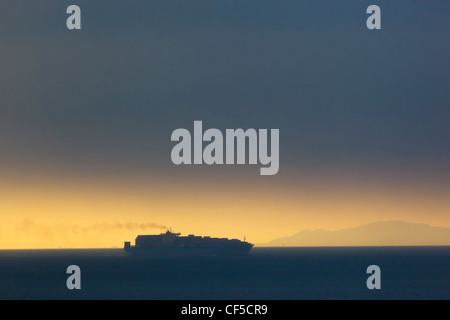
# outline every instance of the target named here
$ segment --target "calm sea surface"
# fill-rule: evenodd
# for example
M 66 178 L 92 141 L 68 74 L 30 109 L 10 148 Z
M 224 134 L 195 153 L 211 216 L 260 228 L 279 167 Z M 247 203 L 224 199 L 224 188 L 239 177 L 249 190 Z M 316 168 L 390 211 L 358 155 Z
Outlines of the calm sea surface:
M 242 257 L 210 256 L 191 257 L 155 256 L 131 256 L 120 249 L 25 250 L 0 250 L 0 299 L 230 299 L 450 299 L 450 247 L 387 247 L 287 248 L 252 248 L 250 256 Z M 67 275 L 66 270 L 69 265 L 78 265 L 81 270 L 81 290 L 68 290 L 66 286 Z M 381 269 L 381 290 L 369 290 L 366 286 L 367 277 L 366 270 L 369 265 L 378 265 Z

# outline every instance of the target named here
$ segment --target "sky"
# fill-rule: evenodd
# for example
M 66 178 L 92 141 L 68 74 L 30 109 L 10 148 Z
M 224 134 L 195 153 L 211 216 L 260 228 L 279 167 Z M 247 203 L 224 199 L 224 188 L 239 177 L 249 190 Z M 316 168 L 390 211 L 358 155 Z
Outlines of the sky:
M 450 44 L 446 30 L 450 30 L 450 3 L 446 1 L 231 1 L 126 1 L 90 2 L 7 0 L 0 3 L 0 62 L 0 248 L 119 247 L 140 233 L 159 233 L 170 227 L 181 233 L 237 238 L 259 243 L 314 228 L 334 230 L 377 221 L 400 220 L 450 227 L 450 125 Z M 274 176 L 259 176 L 259 165 L 174 165 L 171 161 L 171 133 L 178 128 L 193 130 L 193 121 L 202 119 L 204 128 L 280 129 L 280 171 Z M 81 6 L 82 30 L 66 30 L 66 8 L 73 3 Z M 373 3 L 381 7 L 382 30 L 366 29 L 366 8 Z

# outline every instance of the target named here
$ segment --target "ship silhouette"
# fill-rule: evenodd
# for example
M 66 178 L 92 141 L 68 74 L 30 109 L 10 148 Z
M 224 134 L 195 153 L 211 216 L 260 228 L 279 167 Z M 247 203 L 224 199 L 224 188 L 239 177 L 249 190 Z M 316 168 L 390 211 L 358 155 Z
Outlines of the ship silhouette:
M 124 251 L 138 255 L 143 254 L 166 255 L 247 255 L 254 245 L 245 241 L 245 236 L 243 241 L 237 239 L 219 238 L 212 238 L 208 236 L 196 236 L 192 234 L 182 237 L 180 233 L 173 233 L 170 229 L 167 232 L 156 235 L 138 235 L 135 240 L 135 245 L 133 246 L 128 242 L 124 242 Z

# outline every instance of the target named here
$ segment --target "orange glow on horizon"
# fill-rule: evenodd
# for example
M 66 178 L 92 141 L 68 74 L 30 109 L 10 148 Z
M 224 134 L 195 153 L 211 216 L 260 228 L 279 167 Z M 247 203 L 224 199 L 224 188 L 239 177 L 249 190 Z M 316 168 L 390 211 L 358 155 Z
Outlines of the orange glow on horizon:
M 193 234 L 243 239 L 244 235 L 252 243 L 265 243 L 275 238 L 288 236 L 306 229 L 320 229 L 335 230 L 377 221 L 398 220 L 450 227 L 450 199 L 442 188 L 419 190 L 406 186 L 399 188 L 360 182 L 353 184 L 349 182 L 306 184 L 287 182 L 282 184 L 228 183 L 220 184 L 209 181 L 198 182 L 194 185 L 187 180 L 164 182 L 134 182 L 110 181 L 59 184 L 50 182 L 44 185 L 27 182 L 3 183 L 1 187 L 0 208 L 2 222 L 0 226 L 0 249 L 38 248 L 91 248 L 122 247 L 124 241 L 133 241 L 137 234 L 150 234 L 163 232 L 166 225 L 183 234 Z

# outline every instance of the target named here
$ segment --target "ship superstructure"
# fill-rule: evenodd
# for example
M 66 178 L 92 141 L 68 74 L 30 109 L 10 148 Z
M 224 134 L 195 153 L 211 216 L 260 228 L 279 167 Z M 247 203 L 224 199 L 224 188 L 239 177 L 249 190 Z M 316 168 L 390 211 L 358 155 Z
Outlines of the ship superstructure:
M 169 230 L 167 232 L 156 235 L 138 235 L 135 240 L 135 245 L 131 246 L 130 242 L 124 242 L 124 250 L 134 254 L 202 254 L 225 255 L 247 255 L 253 246 L 253 244 L 246 242 L 244 236 L 244 241 L 236 239 L 220 238 L 214 238 L 207 236 L 196 236 L 192 234 L 182 237 L 180 233 L 175 233 Z

